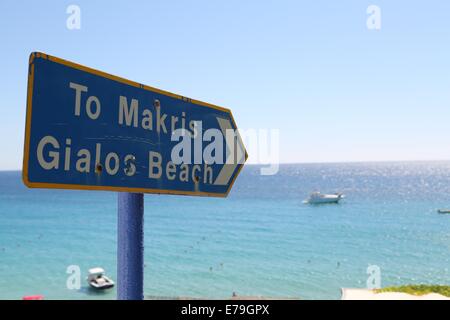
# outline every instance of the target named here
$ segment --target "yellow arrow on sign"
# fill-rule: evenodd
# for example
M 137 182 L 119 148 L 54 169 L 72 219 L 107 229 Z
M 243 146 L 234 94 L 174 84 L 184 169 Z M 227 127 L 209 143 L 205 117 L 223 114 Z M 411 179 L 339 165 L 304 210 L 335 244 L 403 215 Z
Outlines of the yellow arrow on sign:
M 245 162 L 245 151 L 243 143 L 238 131 L 233 129 L 230 120 L 218 117 L 216 117 L 226 142 L 227 152 L 227 158 L 225 163 L 214 182 L 215 185 L 227 185 L 237 166 Z M 236 137 L 237 143 L 234 142 Z

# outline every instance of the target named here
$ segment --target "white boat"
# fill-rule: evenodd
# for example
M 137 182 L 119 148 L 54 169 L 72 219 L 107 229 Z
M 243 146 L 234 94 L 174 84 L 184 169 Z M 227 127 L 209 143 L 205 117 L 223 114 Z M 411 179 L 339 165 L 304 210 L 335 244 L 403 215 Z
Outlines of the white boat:
M 111 288 L 114 286 L 114 282 L 109 278 L 105 276 L 105 272 L 103 268 L 96 267 L 98 268 L 95 268 L 89 269 L 89 274 L 87 280 L 90 286 L 96 289 L 106 289 Z
M 305 203 L 312 204 L 317 204 L 334 203 L 338 203 L 343 197 L 344 199 L 344 195 L 339 193 L 331 194 L 323 194 L 319 192 L 313 192 L 309 197 L 308 199 L 304 201 Z

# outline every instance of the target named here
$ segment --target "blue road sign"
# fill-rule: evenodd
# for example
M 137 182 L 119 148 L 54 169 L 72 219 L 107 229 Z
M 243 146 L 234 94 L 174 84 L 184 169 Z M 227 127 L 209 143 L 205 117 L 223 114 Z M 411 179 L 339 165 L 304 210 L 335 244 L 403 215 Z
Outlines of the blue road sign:
M 28 187 L 43 188 L 103 190 L 143 193 L 155 193 L 212 196 L 227 196 L 247 157 L 246 153 L 230 110 L 130 81 L 42 53 L 31 53 L 29 65 L 27 107 L 23 170 L 23 180 Z

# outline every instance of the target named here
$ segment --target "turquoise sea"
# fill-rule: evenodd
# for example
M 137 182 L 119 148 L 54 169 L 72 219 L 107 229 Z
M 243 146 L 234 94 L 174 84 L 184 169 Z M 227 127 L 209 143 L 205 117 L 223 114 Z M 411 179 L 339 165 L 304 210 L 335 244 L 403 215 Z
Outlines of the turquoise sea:
M 341 287 L 366 287 L 368 265 L 380 266 L 382 286 L 412 283 L 450 284 L 450 215 L 437 214 L 437 208 L 450 208 L 450 162 L 411 162 L 405 163 L 300 164 L 282 165 L 278 175 L 261 177 L 258 166 L 246 165 L 227 199 L 150 195 L 145 195 L 145 292 L 147 296 L 169 297 L 178 296 L 226 298 L 232 294 L 277 297 L 297 297 L 307 299 L 339 299 Z M 115 299 L 115 290 L 100 294 L 88 290 L 85 279 L 88 267 L 102 266 L 112 278 L 116 279 L 117 194 L 112 192 L 26 189 L 21 181 L 20 172 L 0 172 L 0 299 L 20 299 L 23 295 L 42 294 L 47 299 Z M 345 192 L 346 198 L 338 205 L 309 206 L 301 202 L 314 190 L 325 192 Z M 66 286 L 68 265 L 79 265 L 82 271 L 82 289 L 69 291 Z

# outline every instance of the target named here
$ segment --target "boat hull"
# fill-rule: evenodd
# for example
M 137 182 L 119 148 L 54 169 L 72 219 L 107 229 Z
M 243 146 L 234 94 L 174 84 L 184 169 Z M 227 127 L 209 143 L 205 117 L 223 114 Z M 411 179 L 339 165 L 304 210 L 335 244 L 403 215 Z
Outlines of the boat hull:
M 327 204 L 338 203 L 343 197 L 343 195 L 342 194 L 330 195 L 326 195 L 321 194 L 317 195 L 314 195 L 310 196 L 306 202 L 309 204 Z
M 327 204 L 338 203 L 340 201 L 340 197 L 339 199 L 320 199 L 308 200 L 308 203 L 311 204 Z
M 109 289 L 114 287 L 114 285 L 113 283 L 109 283 L 101 285 L 95 284 L 97 283 L 89 282 L 90 287 L 97 290 L 102 290 Z

